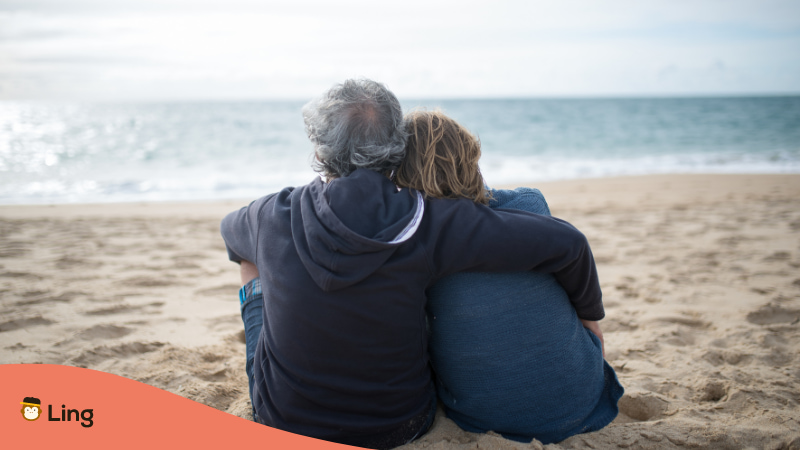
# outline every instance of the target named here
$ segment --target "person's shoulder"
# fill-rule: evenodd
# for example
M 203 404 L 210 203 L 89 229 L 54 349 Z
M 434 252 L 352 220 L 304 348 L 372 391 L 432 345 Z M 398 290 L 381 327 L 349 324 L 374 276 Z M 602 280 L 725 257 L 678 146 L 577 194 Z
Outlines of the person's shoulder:
M 422 193 L 426 209 L 443 210 L 452 210 L 480 208 L 486 208 L 486 205 L 479 204 L 470 199 L 462 197 L 463 198 L 440 198 L 432 197 Z
M 496 203 L 501 205 L 507 202 L 520 198 L 528 197 L 545 198 L 539 189 L 527 187 L 518 187 L 512 190 L 506 189 L 497 189 L 489 188 L 488 191 L 492 194 L 493 200 L 491 207 Z
M 264 204 L 270 202 L 285 203 L 289 203 L 293 197 L 302 196 L 308 194 L 315 198 L 323 195 L 323 193 L 330 183 L 327 183 L 319 177 L 315 177 L 312 181 L 306 184 L 297 186 L 288 186 L 283 188 L 277 192 L 273 192 L 255 201 Z
M 497 213 L 494 210 L 486 205 L 480 204 L 466 198 L 439 198 L 431 197 L 423 194 L 424 210 L 423 218 L 430 225 L 453 221 L 474 221 L 486 215 L 493 215 Z
M 305 186 L 293 187 L 286 187 L 277 192 L 274 192 L 258 198 L 252 201 L 246 206 L 238 210 L 231 212 L 228 216 L 234 215 L 240 212 L 248 211 L 252 214 L 259 216 L 265 207 L 270 204 L 289 204 L 291 201 L 291 197 L 298 194 L 309 185 L 303 185 Z
M 527 187 L 518 187 L 512 190 L 502 189 L 489 189 L 492 196 L 489 206 L 492 208 L 517 209 L 539 214 L 550 215 L 549 207 L 543 195 L 539 189 Z

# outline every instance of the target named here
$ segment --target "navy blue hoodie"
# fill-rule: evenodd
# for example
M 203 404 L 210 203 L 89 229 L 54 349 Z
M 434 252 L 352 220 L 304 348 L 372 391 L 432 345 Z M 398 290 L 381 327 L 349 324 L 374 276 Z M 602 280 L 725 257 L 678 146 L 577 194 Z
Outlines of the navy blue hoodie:
M 390 180 L 376 172 L 360 169 L 350 175 L 327 183 L 318 179 L 305 186 L 287 189 L 260 199 L 224 218 L 221 228 L 231 261 L 252 261 L 258 268 L 264 294 L 264 322 L 255 357 L 254 409 L 265 424 L 294 433 L 342 443 L 351 437 L 390 433 L 428 409 L 434 398 L 428 361 L 425 311 L 426 289 L 442 276 L 461 271 L 510 271 L 535 270 L 554 274 L 566 291 L 581 318 L 599 321 L 604 315 L 595 263 L 584 235 L 560 219 L 518 211 L 493 210 L 465 199 L 429 199 L 412 190 L 398 190 Z

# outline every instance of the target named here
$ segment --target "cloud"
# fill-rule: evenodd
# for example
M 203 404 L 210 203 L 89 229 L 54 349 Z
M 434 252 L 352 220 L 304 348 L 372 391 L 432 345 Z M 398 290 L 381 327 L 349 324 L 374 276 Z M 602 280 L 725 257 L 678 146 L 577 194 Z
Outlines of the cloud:
M 800 9 L 794 1 L 704 1 L 691 4 L 663 1 L 610 0 L 603 2 L 580 0 L 547 1 L 445 2 L 414 0 L 382 7 L 364 0 L 279 2 L 239 0 L 220 1 L 204 0 L 72 0 L 0 0 L 0 68 L 6 80 L 0 98 L 242 98 L 305 98 L 348 76 L 369 76 L 385 82 L 399 93 L 415 96 L 640 95 L 714 93 L 800 92 Z M 725 71 L 708 69 L 723 60 Z M 674 67 L 673 73 L 664 73 L 665 67 Z

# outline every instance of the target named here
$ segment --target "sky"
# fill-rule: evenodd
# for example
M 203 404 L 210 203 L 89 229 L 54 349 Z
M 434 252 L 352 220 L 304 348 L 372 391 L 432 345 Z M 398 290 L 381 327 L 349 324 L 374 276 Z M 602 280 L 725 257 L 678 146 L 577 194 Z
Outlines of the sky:
M 465 1 L 407 0 L 400 2 L 361 1 L 179 0 L 0 0 L 0 100 L 165 101 L 308 99 L 346 78 L 365 77 L 383 82 L 401 98 L 566 97 L 582 97 L 800 94 L 800 1 L 794 0 L 526 0 Z

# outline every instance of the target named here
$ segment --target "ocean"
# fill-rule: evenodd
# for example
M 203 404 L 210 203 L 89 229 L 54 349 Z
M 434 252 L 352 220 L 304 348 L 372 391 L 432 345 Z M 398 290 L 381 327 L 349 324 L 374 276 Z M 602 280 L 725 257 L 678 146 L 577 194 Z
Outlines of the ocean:
M 286 187 L 308 183 L 317 175 L 310 168 L 312 148 L 305 135 L 300 111 L 304 101 L 270 102 L 95 103 L 0 102 L 0 204 L 24 204 L 253 199 Z M 688 98 L 419 100 L 403 102 L 404 110 L 415 108 L 441 109 L 480 137 L 482 145 L 481 169 L 489 185 L 511 184 L 530 185 L 550 180 L 666 173 L 800 173 L 800 96 L 777 97 Z

